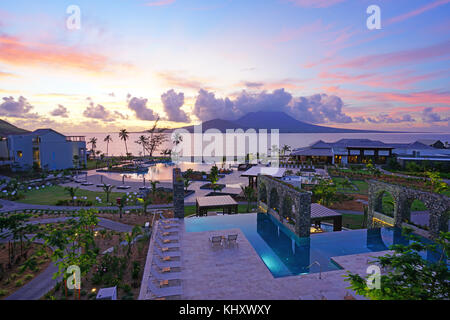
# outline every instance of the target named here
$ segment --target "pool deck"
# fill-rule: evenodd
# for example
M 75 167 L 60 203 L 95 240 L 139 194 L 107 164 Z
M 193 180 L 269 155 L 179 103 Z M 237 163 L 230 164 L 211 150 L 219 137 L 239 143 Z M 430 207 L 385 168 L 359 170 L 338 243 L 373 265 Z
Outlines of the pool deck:
M 96 185 L 104 183 L 119 186 L 123 184 L 119 173 L 114 179 L 103 174 L 95 172 L 97 170 L 88 170 L 87 181 L 94 184 L 91 186 L 82 186 L 81 184 L 73 182 L 62 184 L 63 187 L 78 187 L 85 190 L 92 191 L 103 192 L 103 188 L 96 187 Z M 248 178 L 239 176 L 243 173 L 234 169 L 233 173 L 225 176 L 218 181 L 219 184 L 224 184 L 227 186 L 220 192 L 237 194 L 241 193 L 240 185 L 248 186 Z M 210 182 L 206 181 L 200 182 L 194 180 L 188 189 L 193 191 L 194 189 L 195 193 L 185 198 L 185 203 L 195 203 L 196 197 L 204 196 L 214 190 L 200 189 L 201 186 Z M 143 186 L 143 181 L 138 181 L 140 180 L 126 178 L 124 184 L 131 187 L 130 189 L 126 190 L 114 189 L 113 192 L 120 192 L 124 193 L 131 192 L 139 192 L 139 188 Z M 156 185 L 159 187 L 172 188 L 172 181 L 161 181 Z M 148 188 L 150 185 L 148 179 L 145 184 Z M 84 179 L 85 175 L 80 175 L 79 179 Z
M 324 299 L 333 300 L 342 300 L 348 293 L 359 300 L 365 298 L 348 289 L 349 284 L 342 276 L 349 271 L 365 275 L 369 260 L 373 257 L 386 254 L 387 252 L 375 252 L 331 258 L 344 269 L 335 271 L 323 272 L 319 280 L 319 273 L 304 275 L 274 278 L 268 269 L 239 228 L 226 230 L 201 232 L 187 232 L 183 231 L 181 247 L 182 257 L 182 280 L 183 294 L 180 299 L 193 300 L 297 300 L 320 300 Z M 229 234 L 238 234 L 238 245 L 230 248 L 212 248 L 209 239 L 212 235 L 227 235 Z

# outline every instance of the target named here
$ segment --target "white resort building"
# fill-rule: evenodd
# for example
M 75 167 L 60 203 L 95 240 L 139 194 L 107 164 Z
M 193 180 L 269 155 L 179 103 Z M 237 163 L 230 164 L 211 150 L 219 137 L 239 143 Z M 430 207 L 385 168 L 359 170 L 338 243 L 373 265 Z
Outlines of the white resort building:
M 9 165 L 13 171 L 24 171 L 36 167 L 48 170 L 58 170 L 76 167 L 83 167 L 86 163 L 86 144 L 84 136 L 66 136 L 51 129 L 39 129 L 29 133 L 8 135 L 4 140 L 0 141 L 0 151 L 1 165 Z

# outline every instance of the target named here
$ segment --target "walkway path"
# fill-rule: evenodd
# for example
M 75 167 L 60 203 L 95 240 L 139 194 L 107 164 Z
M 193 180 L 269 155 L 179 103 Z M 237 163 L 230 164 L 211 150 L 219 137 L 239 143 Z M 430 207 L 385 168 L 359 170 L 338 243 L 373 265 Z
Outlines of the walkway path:
M 52 278 L 54 273 L 58 271 L 58 268 L 53 261 L 49 267 L 28 283 L 4 299 L 7 300 L 37 300 L 39 299 L 52 289 L 61 278 L 55 279 Z M 134 227 L 104 218 L 99 218 L 99 226 L 119 232 L 130 232 Z M 56 218 L 47 218 L 29 222 L 33 224 L 56 223 L 65 221 L 71 218 L 68 217 L 60 217 Z M 43 241 L 38 239 L 35 243 L 43 243 Z M 1 241 L 6 241 L 9 239 L 4 239 Z

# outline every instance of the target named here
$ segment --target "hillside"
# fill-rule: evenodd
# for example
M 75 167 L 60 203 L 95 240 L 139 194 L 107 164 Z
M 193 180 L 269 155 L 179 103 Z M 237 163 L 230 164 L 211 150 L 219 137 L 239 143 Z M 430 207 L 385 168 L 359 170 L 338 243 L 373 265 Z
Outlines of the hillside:
M 240 128 L 245 130 L 249 128 L 260 129 L 279 129 L 281 133 L 358 133 L 381 132 L 383 131 L 346 129 L 329 127 L 315 125 L 296 120 L 290 116 L 283 112 L 251 112 L 240 118 L 232 121 L 219 119 L 215 119 L 203 122 L 203 131 L 214 128 L 224 132 L 228 129 L 236 129 Z M 183 127 L 183 128 L 188 130 L 189 132 L 193 132 L 193 126 Z
M 0 136 L 6 136 L 12 134 L 19 134 L 28 133 L 29 131 L 19 128 L 5 121 L 0 119 Z

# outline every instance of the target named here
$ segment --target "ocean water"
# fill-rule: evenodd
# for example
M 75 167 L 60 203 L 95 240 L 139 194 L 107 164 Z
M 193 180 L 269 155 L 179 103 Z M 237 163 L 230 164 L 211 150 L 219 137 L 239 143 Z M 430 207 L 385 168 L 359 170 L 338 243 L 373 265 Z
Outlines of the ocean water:
M 280 146 L 288 145 L 292 148 L 296 148 L 305 147 L 319 140 L 327 142 L 333 142 L 343 138 L 350 138 L 359 139 L 363 138 L 382 141 L 388 143 L 408 143 L 423 139 L 437 139 L 446 142 L 450 142 L 450 132 L 448 133 L 363 133 L 365 134 L 357 133 L 292 133 L 279 135 Z M 109 143 L 109 155 L 119 156 L 125 154 L 125 144 L 119 137 L 117 132 L 111 133 L 90 133 L 72 134 L 78 136 L 85 136 L 87 142 L 93 137 L 97 137 L 97 150 L 101 150 L 105 154 L 107 150 L 106 143 L 102 140 L 109 134 L 112 136 L 113 141 Z M 135 142 L 142 133 L 130 133 L 127 143 L 128 151 L 135 155 L 140 155 L 143 151 L 141 146 Z M 168 140 L 154 155 L 160 155 L 160 151 L 168 148 L 172 148 L 172 143 Z M 210 143 L 205 142 L 204 146 Z M 69 133 L 65 135 L 73 135 Z M 170 138 L 170 134 L 166 135 Z M 90 150 L 90 145 L 87 146 Z

